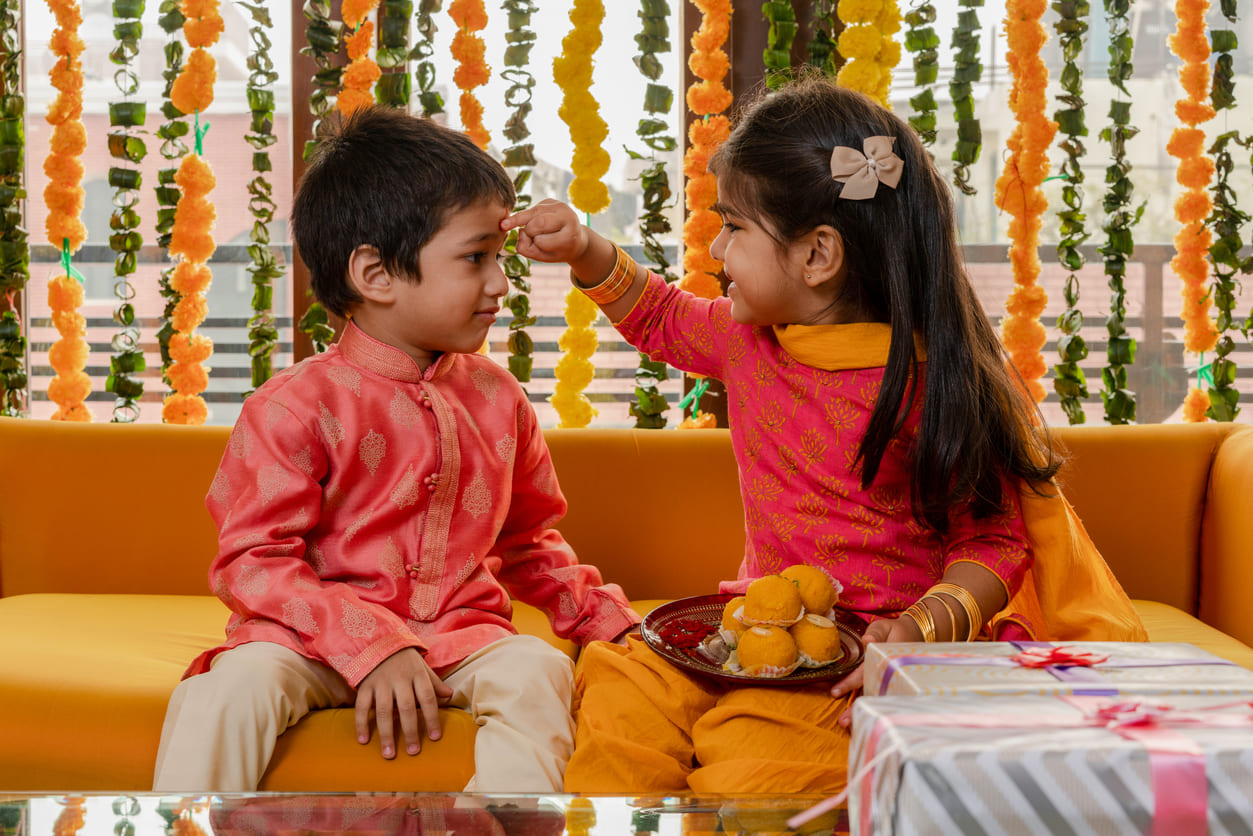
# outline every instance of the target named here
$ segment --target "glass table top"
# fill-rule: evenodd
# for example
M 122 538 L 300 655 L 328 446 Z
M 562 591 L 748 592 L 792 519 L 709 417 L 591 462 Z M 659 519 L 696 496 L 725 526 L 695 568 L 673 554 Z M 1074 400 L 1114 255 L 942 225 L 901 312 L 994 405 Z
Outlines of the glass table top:
M 0 794 L 0 836 L 191 836 L 263 834 L 404 834 L 440 836 L 605 836 L 612 834 L 655 834 L 659 836 L 701 836 L 717 834 L 843 834 L 849 832 L 845 809 L 824 814 L 794 829 L 786 821 L 823 800 L 820 796 L 755 797 L 751 796 L 594 796 L 462 794 L 257 794 L 175 797 L 152 794 L 22 795 Z

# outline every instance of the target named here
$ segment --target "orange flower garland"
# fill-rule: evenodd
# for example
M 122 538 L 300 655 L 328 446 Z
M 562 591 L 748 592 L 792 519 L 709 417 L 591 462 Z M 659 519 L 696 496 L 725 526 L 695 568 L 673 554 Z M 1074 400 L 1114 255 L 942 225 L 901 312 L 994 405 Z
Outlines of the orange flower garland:
M 85 797 L 71 797 L 65 799 L 64 806 L 53 823 L 53 836 L 74 836 L 85 825 Z
M 451 45 L 451 55 L 459 62 L 453 77 L 454 82 L 462 92 L 460 98 L 460 112 L 463 130 L 480 148 L 486 150 L 491 136 L 483 124 L 483 107 L 471 90 L 482 85 L 490 79 L 490 69 L 485 62 L 485 43 L 477 33 L 486 27 L 488 18 L 483 0 L 453 0 L 448 13 L 458 28 Z
M 337 100 L 337 106 L 346 116 L 359 108 L 373 103 L 375 99 L 372 90 L 382 73 L 380 68 L 370 55 L 374 42 L 375 25 L 365 18 L 378 7 L 379 0 L 349 0 L 341 5 L 344 25 L 354 33 L 345 39 L 347 52 L 350 63 L 343 73 L 343 88 Z
M 1046 331 L 1040 320 L 1048 298 L 1037 282 L 1041 267 L 1037 252 L 1042 218 L 1048 203 L 1040 187 L 1049 171 L 1048 149 L 1058 125 L 1045 116 L 1047 71 L 1039 53 L 1047 38 L 1040 21 L 1046 7 L 1046 0 L 1009 0 L 1006 11 L 1007 59 L 1014 80 L 1009 94 L 1009 105 L 1017 120 L 1007 144 L 1011 154 L 996 184 L 995 204 L 1010 215 L 1009 235 L 1012 242 L 1009 253 L 1015 284 L 1006 303 L 1008 315 L 1002 326 L 1002 340 L 1037 404 L 1045 398 L 1045 389 L 1040 380 L 1047 369 L 1041 350 L 1046 341 Z
M 701 81 L 691 84 L 686 95 L 688 109 L 704 119 L 692 122 L 688 131 L 689 145 L 685 154 L 683 168 L 687 183 L 685 193 L 688 212 L 683 231 L 684 249 L 684 275 L 678 284 L 681 288 L 701 297 L 715 298 L 723 294 L 717 277 L 723 267 L 708 251 L 720 230 L 723 220 L 711 209 L 717 198 L 717 178 L 707 170 L 710 156 L 730 135 L 730 120 L 721 113 L 729 107 L 732 97 L 722 81 L 729 69 L 729 59 L 723 47 L 730 35 L 731 0 L 693 0 L 703 14 L 701 24 L 691 38 L 690 69 Z
M 837 84 L 864 93 L 886 107 L 891 107 L 888 99 L 893 70 L 900 60 L 901 48 L 893 36 L 901 27 L 901 16 L 896 0 L 840 0 L 837 6 L 837 13 L 844 26 L 837 43 L 837 49 L 846 61 L 836 75 Z
M 56 374 L 49 384 L 48 397 L 58 405 L 52 420 L 90 422 L 92 416 L 85 403 L 92 389 L 91 380 L 85 372 L 89 349 L 86 339 L 86 319 L 78 310 L 83 303 L 83 289 L 79 281 L 70 275 L 69 255 L 79 249 L 87 234 L 81 217 L 84 202 L 82 154 L 87 144 L 86 130 L 81 120 L 83 80 L 81 55 L 86 46 L 77 33 L 83 19 L 77 0 L 48 0 L 58 25 L 50 41 L 50 48 L 59 57 L 50 73 L 51 82 L 59 94 L 50 106 L 46 119 L 53 127 L 49 153 L 43 165 L 49 180 L 43 196 L 48 209 L 46 228 L 49 242 L 63 253 L 66 274 L 49 279 L 48 298 L 53 323 L 61 337 L 50 348 L 49 361 Z
M 1205 16 L 1209 6 L 1208 0 L 1176 0 L 1177 28 L 1168 40 L 1172 50 L 1181 60 L 1179 77 L 1186 96 L 1175 103 L 1175 113 L 1182 125 L 1174 130 L 1167 146 L 1168 153 L 1180 160 L 1175 180 L 1186 189 L 1175 201 L 1174 214 L 1181 227 L 1174 237 L 1176 253 L 1170 264 L 1182 282 L 1184 333 L 1184 349 L 1189 352 L 1202 353 L 1215 347 L 1218 334 L 1210 316 L 1211 298 L 1207 283 L 1209 269 L 1207 257 L 1212 235 L 1204 223 L 1212 208 L 1212 200 L 1208 190 L 1215 171 L 1214 162 L 1204 154 L 1205 133 L 1197 126 L 1215 117 L 1215 112 L 1208 99 L 1210 80 L 1209 60 L 1211 49 L 1206 33 Z M 1209 397 L 1194 385 L 1184 403 L 1184 420 L 1191 422 L 1205 421 Z
M 173 391 L 164 399 L 162 416 L 165 423 L 199 425 L 207 421 L 208 411 L 201 394 L 208 386 L 208 371 L 203 365 L 212 354 L 212 340 L 194 332 L 207 316 L 206 292 L 213 276 L 207 264 L 216 247 L 212 234 L 217 212 L 208 196 L 217 183 L 211 168 L 202 156 L 199 116 L 213 101 L 213 86 L 216 79 L 215 61 L 206 49 L 218 40 L 223 28 L 218 10 L 218 0 L 183 0 L 182 10 L 186 18 L 184 33 L 194 49 L 171 89 L 171 100 L 180 111 L 197 114 L 195 154 L 185 155 L 174 177 L 182 193 L 176 207 L 168 252 L 181 258 L 170 277 L 170 287 L 181 295 L 169 320 L 175 332 L 170 341 L 170 355 L 172 362 L 165 373 Z
M 600 115 L 598 103 L 591 92 L 594 55 L 602 43 L 601 25 L 604 17 L 604 7 L 600 0 L 575 0 L 569 15 L 572 27 L 562 42 L 563 52 L 553 62 L 554 80 L 563 92 L 558 112 L 561 119 L 568 126 L 574 147 L 571 167 L 574 178 L 569 187 L 569 194 L 573 204 L 586 212 L 597 213 L 608 207 L 610 202 L 609 189 L 601 180 L 610 166 L 610 157 L 603 147 L 608 134 L 608 126 Z

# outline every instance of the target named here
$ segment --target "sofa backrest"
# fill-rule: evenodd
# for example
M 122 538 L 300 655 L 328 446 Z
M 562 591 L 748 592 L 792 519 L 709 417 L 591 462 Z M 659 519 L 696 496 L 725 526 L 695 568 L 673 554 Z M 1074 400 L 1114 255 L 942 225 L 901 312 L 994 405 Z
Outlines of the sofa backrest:
M 38 420 L 0 418 L 0 460 L 7 471 L 0 481 L 0 595 L 40 592 L 137 593 L 144 594 L 208 594 L 207 568 L 216 548 L 216 530 L 203 503 L 231 431 L 226 427 L 187 427 L 167 425 L 76 424 Z
M 156 425 L 84 425 L 0 418 L 0 458 L 8 472 L 0 481 L 0 594 L 59 592 L 207 594 L 207 566 L 216 549 L 216 535 L 203 501 L 225 447 L 230 428 Z M 1253 515 L 1247 512 L 1253 492 L 1253 427 L 1210 424 L 1057 428 L 1054 434 L 1071 456 L 1061 475 L 1064 491 L 1130 596 L 1168 603 L 1209 619 L 1240 608 L 1253 580 L 1253 561 L 1236 561 L 1236 554 L 1253 554 Z M 714 592 L 719 579 L 734 577 L 744 548 L 743 513 L 729 435 L 725 430 L 670 431 L 582 429 L 545 431 L 570 509 L 558 526 L 584 561 L 599 566 L 606 580 L 619 583 L 634 600 Z M 1231 451 L 1215 466 L 1215 453 L 1225 442 Z

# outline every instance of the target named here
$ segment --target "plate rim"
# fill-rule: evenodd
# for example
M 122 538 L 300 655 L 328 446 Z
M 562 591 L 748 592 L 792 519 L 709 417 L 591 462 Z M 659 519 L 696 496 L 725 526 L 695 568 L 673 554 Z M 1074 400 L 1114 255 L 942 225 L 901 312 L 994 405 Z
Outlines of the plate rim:
M 778 687 L 789 686 L 804 686 L 836 679 L 849 673 L 864 661 L 865 647 L 861 635 L 866 623 L 859 615 L 836 608 L 836 623 L 844 642 L 852 644 L 851 658 L 838 660 L 827 666 L 797 670 L 814 671 L 833 670 L 815 675 L 811 673 L 798 677 L 796 673 L 777 678 L 757 677 L 726 671 L 706 670 L 695 665 L 687 657 L 671 648 L 660 636 L 656 629 L 658 621 L 675 610 L 701 605 L 722 604 L 740 596 L 733 593 L 715 593 L 711 594 L 678 598 L 655 607 L 644 616 L 640 625 L 640 634 L 645 644 L 655 653 L 686 672 L 716 680 L 729 685 Z

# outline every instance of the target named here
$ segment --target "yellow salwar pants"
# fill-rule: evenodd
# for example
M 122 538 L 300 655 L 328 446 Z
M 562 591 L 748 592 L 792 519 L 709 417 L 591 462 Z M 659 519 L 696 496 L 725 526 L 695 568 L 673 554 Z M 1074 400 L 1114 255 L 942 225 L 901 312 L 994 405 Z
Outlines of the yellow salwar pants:
M 597 641 L 583 650 L 576 679 L 576 749 L 564 775 L 566 792 L 612 793 L 686 792 L 711 793 L 839 793 L 847 779 L 848 732 L 836 722 L 849 705 L 850 697 L 831 698 L 827 684 L 804 687 L 727 687 L 708 679 L 683 672 L 647 647 L 640 638 L 631 636 L 628 647 Z

